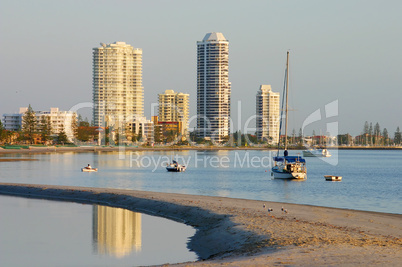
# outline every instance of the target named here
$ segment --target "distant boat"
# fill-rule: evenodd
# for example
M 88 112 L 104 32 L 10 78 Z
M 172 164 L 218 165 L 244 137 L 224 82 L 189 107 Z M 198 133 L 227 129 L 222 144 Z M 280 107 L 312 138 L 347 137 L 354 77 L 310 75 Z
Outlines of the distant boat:
M 331 155 L 327 149 L 310 149 L 308 150 L 303 150 L 303 156 L 306 157 L 331 157 Z
M 325 180 L 330 181 L 340 181 L 342 180 L 342 176 L 341 176 L 325 175 L 324 178 L 325 176 Z
M 173 160 L 171 164 L 168 164 L 166 168 L 168 172 L 184 172 L 186 170 L 186 166 L 178 164 L 177 162 Z
M 96 172 L 99 170 L 96 168 L 92 168 L 89 163 L 88 166 L 87 166 L 83 168 L 81 168 L 81 171 L 84 172 Z
M 273 158 L 274 164 L 271 170 L 271 175 L 273 175 L 274 179 L 295 179 L 302 180 L 307 178 L 307 171 L 305 159 L 299 156 L 288 156 L 287 145 L 287 135 L 288 113 L 288 99 L 289 67 L 289 52 L 287 52 L 287 56 L 285 78 L 284 94 L 283 96 L 287 100 L 282 102 L 285 107 L 284 109 L 282 105 L 282 112 L 285 111 L 285 131 L 284 152 L 284 156 L 279 156 L 280 142 L 280 136 L 279 138 L 278 147 L 278 151 L 277 156 Z M 282 123 L 281 121 L 280 125 L 279 136 L 281 133 Z

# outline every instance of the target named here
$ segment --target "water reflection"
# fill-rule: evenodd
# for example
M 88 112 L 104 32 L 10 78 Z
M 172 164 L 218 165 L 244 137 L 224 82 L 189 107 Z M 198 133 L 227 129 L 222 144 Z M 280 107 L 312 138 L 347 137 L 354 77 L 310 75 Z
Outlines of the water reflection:
M 141 251 L 141 214 L 124 209 L 111 207 L 94 205 L 93 208 L 93 242 L 94 250 L 99 254 L 106 254 L 120 258 L 130 254 L 133 251 Z
M 190 261 L 194 261 L 198 258 L 195 253 L 188 250 L 187 245 L 188 238 L 195 234 L 195 230 L 189 226 L 162 218 L 141 214 L 118 208 L 63 202 L 6 196 L 0 195 L 0 266 L 112 266 L 119 267 L 156 265 Z

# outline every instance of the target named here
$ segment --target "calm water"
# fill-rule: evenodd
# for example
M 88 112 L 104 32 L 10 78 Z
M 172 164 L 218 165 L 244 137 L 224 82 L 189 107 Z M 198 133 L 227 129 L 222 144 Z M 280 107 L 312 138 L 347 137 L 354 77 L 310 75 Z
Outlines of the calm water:
M 0 162 L 0 182 L 6 182 L 63 185 L 118 188 L 163 192 L 168 192 L 274 201 L 363 210 L 396 213 L 402 214 L 402 151 L 390 150 L 349 150 L 329 151 L 334 155 L 329 159 L 307 158 L 308 176 L 307 181 L 294 181 L 272 180 L 269 172 L 271 155 L 269 151 L 249 151 L 191 151 L 122 153 L 114 152 L 22 155 L 2 155 L 2 157 L 30 157 L 40 160 L 27 162 Z M 164 167 L 171 157 L 177 158 L 179 162 L 189 166 L 185 173 L 167 173 Z M 327 182 L 323 176 L 328 174 L 344 176 L 342 182 Z M 80 169 L 89 163 L 100 170 L 96 173 L 82 173 Z M 299 151 L 291 151 L 289 155 L 296 155 Z
M 84 205 L 71 203 L 13 197 L 0 195 L 0 266 L 132 266 L 171 263 L 197 260 L 196 254 L 186 249 L 186 241 L 196 232 L 193 228 L 180 223 L 123 209 L 94 205 Z

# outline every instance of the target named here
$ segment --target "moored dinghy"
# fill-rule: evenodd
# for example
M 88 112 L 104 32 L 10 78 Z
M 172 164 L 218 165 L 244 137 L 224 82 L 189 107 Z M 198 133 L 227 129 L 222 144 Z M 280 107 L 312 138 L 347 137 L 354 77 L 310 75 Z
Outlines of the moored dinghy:
M 84 172 L 96 172 L 99 170 L 96 168 L 92 168 L 90 164 L 87 164 L 89 165 L 83 168 L 81 168 L 81 171 Z
M 342 176 L 326 175 L 324 175 L 325 179 L 325 180 L 330 181 L 340 181 L 342 180 Z

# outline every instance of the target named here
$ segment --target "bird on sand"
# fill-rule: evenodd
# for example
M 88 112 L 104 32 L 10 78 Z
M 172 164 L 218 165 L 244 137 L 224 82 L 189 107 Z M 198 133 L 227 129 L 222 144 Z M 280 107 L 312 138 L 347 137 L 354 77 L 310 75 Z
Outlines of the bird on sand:
M 268 213 L 272 212 L 274 210 L 272 208 L 268 208 Z

